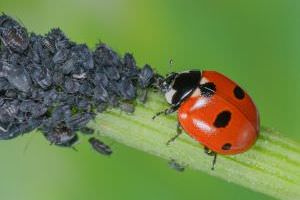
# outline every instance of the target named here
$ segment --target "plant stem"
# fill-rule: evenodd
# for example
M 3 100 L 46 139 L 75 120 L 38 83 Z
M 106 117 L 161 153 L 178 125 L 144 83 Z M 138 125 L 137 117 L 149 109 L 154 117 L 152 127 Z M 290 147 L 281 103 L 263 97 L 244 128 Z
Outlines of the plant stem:
M 155 113 L 164 109 L 168 106 L 161 95 L 150 91 L 148 100 L 146 104 L 137 103 L 136 110 L 132 116 L 115 109 L 109 110 L 104 113 L 98 114 L 95 120 L 89 123 L 90 127 L 95 129 L 102 134 L 131 147 L 159 156 L 168 160 L 173 159 L 191 168 L 205 172 L 212 175 L 251 189 L 274 197 L 279 199 L 292 200 L 300 199 L 300 144 L 294 142 L 267 128 L 262 128 L 259 138 L 253 148 L 245 153 L 233 156 L 218 156 L 216 168 L 213 172 L 211 169 L 211 164 L 212 158 L 204 154 L 203 146 L 192 139 L 186 134 L 182 135 L 167 147 L 166 143 L 171 137 L 175 135 L 177 119 L 176 114 L 168 116 L 160 116 L 152 121 L 152 117 Z

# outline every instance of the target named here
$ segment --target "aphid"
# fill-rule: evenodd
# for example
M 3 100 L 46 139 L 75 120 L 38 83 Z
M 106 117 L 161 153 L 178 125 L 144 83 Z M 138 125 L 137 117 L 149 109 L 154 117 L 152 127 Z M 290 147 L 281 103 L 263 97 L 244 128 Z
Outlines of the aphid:
M 14 100 L 12 101 L 8 102 L 10 101 L 5 102 L 3 106 L 2 107 L 2 111 L 6 113 L 10 118 L 14 118 L 17 114 L 19 110 L 19 102 L 18 100 Z
M 71 120 L 72 113 L 71 110 L 70 105 L 61 105 L 56 107 L 54 107 L 56 108 L 52 111 L 50 121 L 51 119 L 51 123 L 56 124 L 58 122 Z
M 108 101 L 109 105 L 113 106 L 111 107 L 115 107 L 119 106 L 119 97 L 117 95 L 113 94 L 109 94 L 109 98 Z
M 6 89 L 5 96 L 8 98 L 15 99 L 18 95 L 16 90 L 12 89 L 8 89 L 7 91 Z
M 22 53 L 28 48 L 29 42 L 29 38 L 27 32 L 25 28 L 20 26 L 16 21 L 9 17 L 5 15 L 1 16 L 0 33 L 0 38 L 4 45 L 12 51 L 20 53 Z
M 29 98 L 30 98 L 31 94 L 32 88 L 31 89 L 28 93 L 20 91 L 17 91 L 16 89 L 17 97 L 16 98 L 21 101 L 25 100 Z
M 0 120 L 0 133 L 3 132 L 4 133 L 8 132 L 9 129 L 12 124 L 13 123 L 7 122 L 1 122 Z
M 30 89 L 32 84 L 30 76 L 26 69 L 20 66 L 12 66 L 12 65 L 7 63 L 5 66 L 4 64 L 2 69 L 7 75 L 6 77 L 9 83 L 14 87 L 19 90 L 23 92 L 29 92 Z
M 0 91 L 4 90 L 2 91 L 4 91 L 9 89 L 10 87 L 10 85 L 6 78 L 1 78 L 0 76 Z
M 45 132 L 44 131 L 44 135 L 49 142 L 50 140 L 50 144 L 54 144 L 58 146 L 66 147 L 70 147 L 74 145 L 78 140 L 78 138 L 77 134 L 72 131 L 71 129 L 66 126 L 62 124 L 60 124 L 51 131 L 47 133 Z
M 67 97 L 63 99 L 63 101 L 64 103 L 73 107 L 76 106 L 77 108 L 77 99 L 79 98 L 74 95 L 70 94 L 66 96 Z
M 106 89 L 100 84 L 98 84 L 94 89 L 94 98 L 95 100 L 100 101 L 107 102 L 109 97 L 109 95 Z
M 51 53 L 54 53 L 55 51 L 55 46 L 53 41 L 51 41 L 47 38 L 43 38 L 41 41 L 43 46 L 47 48 Z
M 94 68 L 94 64 L 93 57 L 87 46 L 84 44 L 78 44 L 80 45 L 76 45 L 71 48 L 71 56 L 75 61 L 76 59 L 76 65 L 79 66 L 83 67 L 84 69 L 89 70 Z
M 115 52 L 106 45 L 105 44 L 101 44 L 97 46 L 96 49 L 93 54 L 93 57 L 96 65 L 103 67 L 104 66 L 120 66 L 121 64 L 120 58 L 119 57 L 116 52 Z
M 26 122 L 21 123 L 19 128 L 22 134 L 27 133 L 34 129 L 39 128 L 42 123 L 43 119 L 29 119 L 25 121 Z
M 105 65 L 103 68 L 105 75 L 109 78 L 107 79 L 116 80 L 120 79 L 120 75 L 118 71 L 118 68 L 114 65 Z
M 118 84 L 117 84 L 119 92 L 120 92 L 122 98 L 126 100 L 130 100 L 135 98 L 136 94 L 136 90 L 132 83 L 132 81 L 128 79 L 124 78 L 122 78 Z
M 227 155 L 242 153 L 248 150 L 255 142 L 259 133 L 259 116 L 258 111 L 250 96 L 235 83 L 224 75 L 214 71 L 196 71 L 198 70 L 179 73 L 171 73 L 162 83 L 160 88 L 164 91 L 167 102 L 172 106 L 156 115 L 164 114 L 170 114 L 178 110 L 178 114 L 179 127 L 181 127 L 193 138 L 201 143 L 211 152 L 208 153 L 214 156 L 213 169 L 217 153 Z M 176 136 L 169 141 L 172 141 L 182 133 L 178 131 Z
M 20 125 L 9 123 L 8 123 L 5 128 L 2 123 L 0 126 L 0 140 L 7 140 L 12 139 L 18 136 L 22 133 L 20 129 Z
M 63 64 L 67 59 L 70 53 L 71 52 L 67 49 L 59 49 L 55 54 L 52 59 L 52 60 L 55 65 L 59 64 Z
M 0 98 L 0 109 L 5 102 L 5 99 L 1 97 Z
M 94 90 L 94 88 L 91 83 L 90 83 L 86 81 L 82 83 L 81 83 L 79 87 L 79 91 L 78 91 L 79 93 L 90 97 L 91 96 L 93 96 L 94 92 L 93 88 Z
M 31 58 L 33 62 L 33 63 L 38 64 L 40 64 L 42 61 L 42 55 L 41 57 L 43 49 L 41 44 L 40 41 L 41 40 L 40 36 L 38 36 L 34 34 L 32 34 L 31 37 L 31 45 L 32 47 L 30 52 L 29 50 L 29 54 L 31 54 Z
M 23 112 L 27 112 L 31 114 L 33 118 L 37 118 L 45 114 L 47 111 L 48 110 L 46 106 L 40 103 L 36 103 L 32 101 L 28 100 L 30 101 L 23 101 L 20 105 L 20 110 Z
M 76 101 L 76 106 L 79 108 L 77 109 L 81 109 L 87 111 L 91 109 L 91 105 L 88 100 L 84 99 L 80 99 Z
M 76 67 L 75 62 L 76 61 L 72 58 L 70 58 L 62 64 L 57 67 L 59 69 L 56 69 L 60 71 L 65 75 L 67 75 L 74 71 Z
M 154 75 L 154 73 L 152 69 L 149 65 L 146 64 L 141 70 L 138 76 L 138 80 L 141 87 L 144 88 L 148 87 L 151 83 Z
M 52 77 L 49 69 L 45 68 L 44 69 L 40 68 L 36 68 L 31 75 L 32 78 L 41 88 L 46 89 L 51 86 L 52 82 Z
M 52 76 L 53 83 L 58 86 L 62 86 L 62 85 L 64 82 L 64 75 L 62 73 L 58 72 L 54 72 Z
M 96 85 L 101 84 L 102 86 L 107 87 L 109 85 L 109 81 L 107 77 L 104 73 L 97 73 L 95 74 L 94 83 Z
M 57 50 L 70 48 L 74 43 L 69 41 L 69 40 L 59 28 L 53 28 L 55 29 L 51 29 L 51 30 L 46 36 L 50 41 L 54 41 L 55 47 Z
M 104 87 L 108 89 L 106 90 L 110 92 L 110 94 L 114 94 L 120 96 L 121 96 L 121 94 L 119 90 L 120 80 L 116 81 L 112 80 L 110 80 L 108 84 L 108 86 Z
M 43 104 L 47 106 L 50 106 L 51 105 L 58 100 L 59 96 L 59 94 L 55 91 L 57 90 L 51 89 L 53 90 L 45 91 L 47 92 L 35 90 L 36 93 L 33 93 L 32 96 L 33 99 L 38 99 L 42 98 L 43 100 Z
M 93 135 L 95 131 L 94 129 L 88 127 L 84 127 L 79 130 L 80 132 L 81 133 L 85 135 Z
M 132 103 L 122 102 L 121 102 L 119 106 L 121 111 L 125 111 L 123 112 L 130 114 L 134 113 L 135 109 L 134 105 Z
M 97 105 L 97 112 L 101 113 L 105 111 L 107 108 L 108 107 L 106 103 L 101 103 Z
M 69 93 L 73 93 L 71 94 L 78 92 L 80 87 L 80 84 L 76 81 L 72 80 L 74 79 L 68 78 L 65 80 L 64 87 L 65 91 Z
M 5 128 L 3 127 L 3 123 L 0 123 L 0 140 L 7 140 L 12 139 L 20 135 L 28 132 L 40 126 L 41 122 L 41 120 L 32 120 L 32 119 L 22 123 L 7 123 Z
M 101 154 L 104 155 L 108 156 L 112 154 L 112 152 L 111 148 L 107 145 L 105 144 L 101 141 L 100 140 L 93 137 L 92 136 L 89 140 L 89 142 L 93 148 L 95 150 Z
M 123 63 L 122 73 L 127 77 L 135 77 L 138 73 L 138 69 L 137 69 L 135 60 L 132 54 L 126 53 L 125 54 L 123 60 L 124 65 Z
M 168 163 L 169 167 L 179 172 L 183 172 L 185 169 L 185 167 L 180 164 L 173 159 L 171 159 Z
M 87 125 L 87 124 L 93 117 L 92 113 L 83 113 L 81 114 L 77 114 L 71 117 L 70 119 L 66 120 L 66 122 L 67 126 L 71 128 L 73 130 L 78 130 L 83 127 Z
M 23 101 L 20 103 L 20 107 L 19 107 L 22 112 L 30 112 L 35 103 L 31 100 L 25 100 L 27 101 Z

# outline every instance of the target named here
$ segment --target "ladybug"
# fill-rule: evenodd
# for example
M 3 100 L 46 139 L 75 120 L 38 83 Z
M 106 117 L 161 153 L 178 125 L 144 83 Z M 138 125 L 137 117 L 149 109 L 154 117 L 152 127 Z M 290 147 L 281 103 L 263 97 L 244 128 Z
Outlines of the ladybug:
M 239 86 L 233 81 L 222 74 L 215 71 L 205 71 L 194 70 L 178 73 L 171 73 L 165 79 L 161 80 L 159 88 L 165 95 L 166 101 L 171 105 L 170 108 L 156 114 L 153 118 L 161 114 L 170 114 L 177 111 L 178 124 L 177 135 L 170 139 L 167 144 L 175 140 L 181 133 L 182 129 L 193 138 L 204 145 L 206 154 L 214 156 L 212 169 L 214 169 L 217 154 L 229 155 L 238 154 L 247 151 L 255 142 L 258 136 L 260 127 L 259 114 L 257 108 L 249 95 Z

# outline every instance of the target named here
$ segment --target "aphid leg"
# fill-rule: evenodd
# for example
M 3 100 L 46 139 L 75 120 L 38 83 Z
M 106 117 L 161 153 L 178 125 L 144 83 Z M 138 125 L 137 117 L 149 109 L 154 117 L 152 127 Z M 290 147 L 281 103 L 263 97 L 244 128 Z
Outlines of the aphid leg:
M 29 146 L 31 143 L 33 139 L 33 137 L 37 134 L 31 134 L 31 136 L 26 143 L 23 150 L 23 151 L 24 156 L 27 150 L 28 150 Z
M 0 127 L 0 131 L 5 132 L 9 131 L 8 130 L 8 128 L 6 129 L 1 126 Z
M 204 147 L 204 151 L 207 155 L 212 156 L 214 157 L 212 162 L 212 166 L 211 170 L 214 170 L 215 168 L 216 161 L 217 157 L 217 153 L 211 150 L 206 147 Z
M 70 148 L 76 152 L 78 152 L 78 149 L 76 147 L 72 146 Z
M 177 105 L 173 106 L 172 106 L 167 109 L 166 109 L 155 114 L 152 118 L 153 120 L 157 117 L 162 114 L 167 115 L 168 115 L 178 110 L 179 106 Z
M 169 145 L 170 143 L 175 141 L 182 133 L 182 128 L 179 122 L 177 124 L 177 128 L 176 135 L 172 137 L 172 138 L 167 141 L 166 145 Z
M 140 92 L 139 96 L 138 97 L 139 101 L 144 104 L 147 100 L 148 92 L 148 90 L 146 89 L 142 89 Z

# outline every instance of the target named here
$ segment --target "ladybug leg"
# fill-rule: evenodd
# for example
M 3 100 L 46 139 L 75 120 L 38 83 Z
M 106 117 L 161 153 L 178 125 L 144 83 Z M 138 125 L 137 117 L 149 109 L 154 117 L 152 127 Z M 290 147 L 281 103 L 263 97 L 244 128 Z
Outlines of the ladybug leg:
M 214 157 L 212 162 L 212 166 L 211 170 L 214 170 L 215 168 L 216 161 L 217 157 L 217 153 L 211 150 L 206 147 L 204 147 L 204 151 L 207 155 L 212 156 Z
M 180 105 L 174 105 L 176 106 L 172 106 L 167 109 L 166 109 L 155 114 L 152 118 L 154 121 L 154 119 L 162 114 L 167 115 L 171 114 L 176 111 L 178 110 L 179 106 Z
M 166 145 L 169 145 L 170 143 L 175 141 L 182 133 L 182 128 L 179 122 L 177 124 L 177 128 L 176 135 L 172 137 L 172 138 L 167 141 Z

